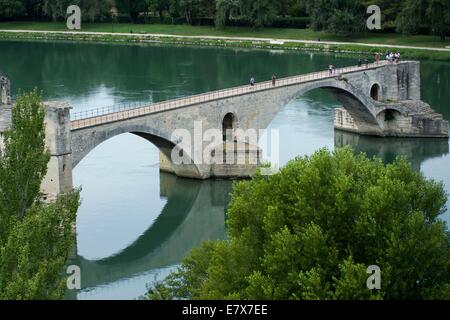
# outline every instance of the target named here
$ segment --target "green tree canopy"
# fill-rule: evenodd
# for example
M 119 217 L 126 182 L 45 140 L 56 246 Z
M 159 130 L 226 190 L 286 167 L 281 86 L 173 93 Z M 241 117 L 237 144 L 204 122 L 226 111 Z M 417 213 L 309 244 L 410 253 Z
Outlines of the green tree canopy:
M 21 16 L 25 13 L 24 1 L 22 0 L 0 0 L 0 19 L 9 19 Z
M 361 0 L 307 0 L 307 9 L 308 13 L 311 17 L 311 26 L 313 30 L 320 31 L 325 31 L 338 34 L 347 35 L 352 33 L 364 31 L 366 27 L 366 9 Z
M 228 240 L 205 243 L 186 258 L 179 269 L 149 291 L 148 297 L 155 299 L 185 298 L 192 299 L 417 299 L 450 298 L 450 235 L 445 223 L 439 217 L 445 210 L 446 196 L 442 184 L 425 178 L 420 172 L 414 171 L 405 159 L 399 158 L 391 164 L 385 166 L 380 159 L 369 159 L 363 154 L 355 156 L 349 148 L 332 151 L 321 149 L 310 157 L 298 158 L 290 162 L 277 174 L 267 177 L 257 175 L 250 181 L 239 182 L 234 185 L 231 203 L 228 210 Z M 381 267 L 381 290 L 372 291 L 366 288 L 367 268 L 370 264 Z
M 39 92 L 36 90 L 19 96 L 12 110 L 12 126 L 4 135 L 4 149 L 0 155 L 0 299 L 56 299 L 64 297 L 65 281 L 62 276 L 65 263 L 70 250 L 74 243 L 74 236 L 73 228 L 79 203 L 79 193 L 75 192 L 59 196 L 55 203 L 45 203 L 41 201 L 40 185 L 47 171 L 47 164 L 50 158 L 45 146 L 45 112 Z

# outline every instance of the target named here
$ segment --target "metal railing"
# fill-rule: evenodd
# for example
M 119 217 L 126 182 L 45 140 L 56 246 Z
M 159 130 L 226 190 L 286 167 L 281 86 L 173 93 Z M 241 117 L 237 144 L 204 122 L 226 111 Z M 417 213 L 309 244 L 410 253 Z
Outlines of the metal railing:
M 277 79 L 274 86 L 271 80 L 255 84 L 254 86 L 247 85 L 204 93 L 150 104 L 142 103 L 136 103 L 132 104 L 106 107 L 83 111 L 71 114 L 72 130 L 74 130 L 101 124 L 143 116 L 148 114 L 170 110 L 193 105 L 217 100 L 280 87 L 304 83 L 312 81 L 330 78 L 349 73 L 368 69 L 372 69 L 389 64 L 386 60 L 378 63 L 363 64 L 362 66 L 352 66 L 336 69 L 331 74 L 329 70 L 310 73 L 302 75 Z

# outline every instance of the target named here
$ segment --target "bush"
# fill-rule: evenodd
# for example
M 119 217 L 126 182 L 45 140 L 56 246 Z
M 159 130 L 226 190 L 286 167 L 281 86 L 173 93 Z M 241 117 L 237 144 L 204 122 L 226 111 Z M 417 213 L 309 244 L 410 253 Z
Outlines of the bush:
M 149 291 L 147 298 L 162 299 L 180 298 L 195 299 L 423 299 L 450 298 L 450 234 L 445 223 L 438 217 L 445 211 L 446 195 L 442 184 L 425 178 L 420 172 L 414 171 L 405 159 L 399 158 L 392 164 L 384 165 L 380 159 L 369 159 L 363 154 L 356 156 L 347 148 L 331 152 L 325 149 L 317 151 L 313 156 L 298 158 L 290 162 L 277 174 L 268 177 L 257 175 L 250 181 L 236 183 L 233 188 L 231 203 L 228 210 L 228 240 L 205 243 L 186 258 L 179 269 Z M 378 265 L 381 269 L 381 289 L 373 291 L 366 287 L 368 265 Z

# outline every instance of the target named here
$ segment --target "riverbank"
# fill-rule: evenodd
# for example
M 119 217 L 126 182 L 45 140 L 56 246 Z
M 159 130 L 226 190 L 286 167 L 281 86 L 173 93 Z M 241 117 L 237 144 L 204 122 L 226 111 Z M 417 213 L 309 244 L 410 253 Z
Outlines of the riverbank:
M 140 33 L 130 30 L 132 32 L 118 32 L 129 26 L 117 25 L 112 26 L 105 24 L 100 26 L 96 24 L 88 25 L 81 31 L 64 31 L 62 24 L 54 23 L 31 24 L 15 23 L 0 23 L 0 39 L 15 40 L 53 40 L 131 43 L 156 43 L 186 45 L 226 47 L 244 47 L 251 48 L 316 51 L 361 54 L 360 55 L 373 57 L 374 52 L 400 51 L 403 57 L 408 59 L 431 60 L 450 61 L 450 48 L 442 47 L 437 47 L 437 43 L 443 46 L 447 43 L 432 41 L 433 46 L 412 46 L 401 44 L 390 44 L 396 37 L 403 40 L 397 43 L 404 43 L 404 38 L 395 35 L 390 40 L 382 43 L 330 41 L 325 41 L 328 35 L 320 33 L 320 35 L 325 35 L 325 39 L 316 40 L 298 39 L 293 39 L 292 30 L 296 30 L 301 35 L 303 31 L 305 38 L 310 38 L 318 33 L 296 29 L 268 29 L 264 32 L 254 32 L 252 37 L 244 36 L 230 36 L 217 34 L 228 34 L 224 31 L 218 31 L 209 36 L 205 30 L 217 29 L 207 27 L 175 26 L 171 31 L 183 33 L 181 27 L 196 30 L 190 34 L 147 33 L 147 28 L 141 31 L 142 25 L 134 25 Z M 430 36 L 417 36 L 412 43 L 417 44 L 431 43 Z M 273 35 L 273 30 L 286 30 L 286 34 L 281 34 L 276 38 L 261 36 L 266 35 Z M 108 27 L 112 28 L 114 32 L 97 31 Z M 48 30 L 40 30 L 30 29 L 34 26 L 39 29 L 47 26 Z M 366 40 L 370 41 L 381 38 L 373 37 Z M 13 26 L 26 28 L 24 29 L 13 29 Z M 153 28 L 154 32 L 162 28 Z M 247 35 L 243 30 L 240 34 Z M 147 26 L 160 26 L 158 25 L 143 25 Z M 205 31 L 205 35 L 198 34 Z M 349 40 L 355 40 L 354 36 Z

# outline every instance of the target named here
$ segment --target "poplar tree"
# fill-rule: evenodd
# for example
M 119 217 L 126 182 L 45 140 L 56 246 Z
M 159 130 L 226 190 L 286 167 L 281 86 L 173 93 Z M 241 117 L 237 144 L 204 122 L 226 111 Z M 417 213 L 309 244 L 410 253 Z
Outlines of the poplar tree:
M 9 130 L 4 133 L 4 149 L 0 158 L 0 299 L 62 299 L 65 292 L 64 266 L 70 250 L 74 244 L 74 230 L 75 218 L 79 203 L 79 195 L 78 191 L 59 196 L 54 203 L 45 203 L 41 201 L 40 185 L 47 171 L 47 166 L 50 156 L 45 146 L 45 111 L 40 93 L 36 90 L 21 94 L 17 99 L 12 109 L 12 124 Z

